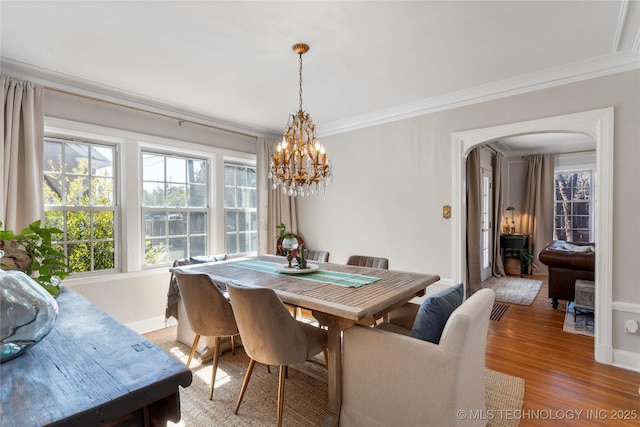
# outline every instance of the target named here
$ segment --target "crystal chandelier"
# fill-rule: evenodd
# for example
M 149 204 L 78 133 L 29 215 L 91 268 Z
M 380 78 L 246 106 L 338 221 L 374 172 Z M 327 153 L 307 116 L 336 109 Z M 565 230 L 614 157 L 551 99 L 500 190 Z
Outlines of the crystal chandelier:
M 293 196 L 306 196 L 318 194 L 320 190 L 325 191 L 328 183 L 333 180 L 331 161 L 327 161 L 325 150 L 316 137 L 316 130 L 310 115 L 302 110 L 302 55 L 309 50 L 309 45 L 302 43 L 292 45 L 292 50 L 299 55 L 299 109 L 295 114 L 291 114 L 282 140 L 276 147 L 276 152 L 271 159 L 268 176 L 272 181 L 272 188 L 276 190 L 279 185 L 283 195 Z

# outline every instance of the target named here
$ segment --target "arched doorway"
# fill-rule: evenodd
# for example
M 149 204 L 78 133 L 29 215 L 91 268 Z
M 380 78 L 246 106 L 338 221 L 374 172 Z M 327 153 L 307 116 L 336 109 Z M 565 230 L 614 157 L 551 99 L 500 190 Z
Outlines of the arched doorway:
M 596 322 L 594 346 L 595 361 L 612 365 L 613 358 L 612 341 L 612 312 L 611 308 L 612 296 L 612 214 L 613 190 L 613 108 L 603 109 L 467 131 L 454 133 L 452 139 L 453 147 L 452 156 L 453 210 L 454 214 L 452 254 L 454 282 L 466 282 L 466 269 L 465 238 L 466 222 L 463 214 L 466 210 L 466 199 L 464 190 L 466 186 L 466 158 L 470 150 L 476 146 L 497 139 L 508 136 L 539 132 L 570 132 L 587 134 L 596 141 L 596 162 L 598 173 L 596 179 L 596 232 L 595 240 L 598 244 L 595 278 L 597 285 L 596 290 Z

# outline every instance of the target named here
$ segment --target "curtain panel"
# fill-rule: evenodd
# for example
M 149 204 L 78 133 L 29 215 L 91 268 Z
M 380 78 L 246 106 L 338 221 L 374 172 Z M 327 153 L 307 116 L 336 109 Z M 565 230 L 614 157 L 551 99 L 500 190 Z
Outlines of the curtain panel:
M 504 268 L 504 261 L 501 254 L 500 241 L 502 217 L 502 208 L 503 202 L 502 198 L 503 192 L 502 172 L 504 159 L 504 155 L 500 152 L 496 152 L 495 157 L 495 162 L 493 170 L 493 197 L 494 201 L 493 214 L 493 258 L 494 260 L 492 272 L 494 276 L 506 276 Z
M 274 153 L 275 147 L 279 140 L 272 138 L 257 138 L 257 166 L 258 204 L 258 254 L 276 254 L 277 232 L 276 226 L 281 223 L 285 224 L 287 231 L 297 234 L 298 230 L 296 206 L 296 198 L 283 195 L 279 189 L 272 189 L 272 183 L 268 176 L 270 160 Z
M 529 236 L 529 251 L 533 256 L 533 261 L 531 265 L 531 273 L 538 275 L 548 275 L 548 267 L 539 261 L 538 254 L 553 238 L 553 230 L 554 226 L 553 219 L 554 187 L 554 154 L 541 154 L 537 155 L 525 156 L 525 174 L 523 182 L 523 212 L 520 222 L 522 233 Z
M 467 298 L 481 288 L 481 260 L 480 247 L 481 219 L 481 199 L 482 191 L 481 187 L 482 181 L 481 175 L 480 148 L 475 148 L 469 154 L 467 160 L 467 195 L 466 232 L 467 275 L 466 294 Z
M 44 215 L 43 183 L 44 131 L 44 86 L 2 75 L 0 80 L 3 90 L 2 116 L 3 120 L 0 126 L 0 133 L 2 137 L 0 156 L 0 174 L 2 178 L 0 204 L 0 218 L 5 228 L 18 232 L 36 220 L 42 220 Z

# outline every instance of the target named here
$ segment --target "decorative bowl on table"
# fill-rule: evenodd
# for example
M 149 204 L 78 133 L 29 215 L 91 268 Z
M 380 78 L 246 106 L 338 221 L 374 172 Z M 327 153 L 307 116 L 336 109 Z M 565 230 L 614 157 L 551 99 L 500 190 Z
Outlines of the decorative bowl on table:
M 301 274 L 310 273 L 314 271 L 318 270 L 319 266 L 317 264 L 313 264 L 307 263 L 307 268 L 302 269 L 295 265 L 291 267 L 285 264 L 276 267 L 276 271 L 280 273 L 291 274 Z
M 18 356 L 36 344 L 48 334 L 52 329 L 58 314 L 58 305 L 54 298 L 40 285 L 29 276 L 20 271 L 0 271 L 0 363 L 5 362 Z

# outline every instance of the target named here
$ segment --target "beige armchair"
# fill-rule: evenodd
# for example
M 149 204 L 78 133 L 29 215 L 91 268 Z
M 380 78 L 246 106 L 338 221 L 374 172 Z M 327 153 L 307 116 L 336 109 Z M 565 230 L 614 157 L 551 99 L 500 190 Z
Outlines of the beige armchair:
M 223 283 L 216 283 L 208 274 L 195 272 L 191 270 L 173 269 L 173 271 L 189 323 L 192 329 L 196 334 L 187 362 L 188 368 L 195 352 L 201 335 L 214 337 L 214 350 L 211 385 L 209 399 L 212 399 L 217 368 L 221 349 L 220 345 L 221 337 L 231 336 L 231 347 L 234 352 L 234 338 L 239 332 L 231 305 L 220 289 L 227 286 Z
M 492 290 L 484 289 L 475 293 L 453 312 L 447 322 L 438 345 L 408 336 L 412 325 L 389 324 L 372 328 L 355 326 L 344 331 L 343 342 L 343 396 L 340 425 L 345 427 L 362 426 L 431 426 L 436 427 L 485 425 L 487 420 L 473 419 L 482 417 L 460 417 L 460 412 L 469 415 L 471 410 L 478 414 L 485 409 L 485 355 L 489 318 L 495 296 Z M 420 305 L 406 305 L 402 310 L 412 310 L 416 313 Z M 404 319 L 410 319 L 405 312 Z
M 245 351 L 251 359 L 244 379 L 235 410 L 237 414 L 256 362 L 280 366 L 279 377 L 278 402 L 277 413 L 277 425 L 281 427 L 284 396 L 285 379 L 288 365 L 305 362 L 321 352 L 325 352 L 326 358 L 327 340 L 327 332 L 312 325 L 297 321 L 293 318 L 283 303 L 272 289 L 260 287 L 247 287 L 228 284 L 228 290 L 234 309 L 239 330 L 241 334 Z

